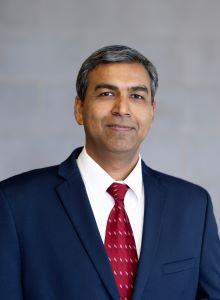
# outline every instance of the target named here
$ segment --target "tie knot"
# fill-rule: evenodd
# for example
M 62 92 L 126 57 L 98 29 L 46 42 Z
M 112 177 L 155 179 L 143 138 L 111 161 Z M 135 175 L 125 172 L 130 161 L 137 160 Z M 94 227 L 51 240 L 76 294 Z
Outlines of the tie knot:
M 124 202 L 124 198 L 126 193 L 129 188 L 128 186 L 123 184 L 118 183 L 115 183 L 111 184 L 107 190 L 107 191 L 114 199 L 117 205 L 118 204 L 121 202 Z

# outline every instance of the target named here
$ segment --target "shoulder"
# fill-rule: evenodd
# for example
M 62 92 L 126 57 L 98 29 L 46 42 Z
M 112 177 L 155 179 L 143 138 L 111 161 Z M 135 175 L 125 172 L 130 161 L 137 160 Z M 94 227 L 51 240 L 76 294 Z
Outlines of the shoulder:
M 53 189 L 60 181 L 58 174 L 58 165 L 49 167 L 38 169 L 33 170 L 19 174 L 4 180 L 0 184 L 0 196 L 8 199 L 13 202 L 19 200 L 30 198 L 34 198 L 38 195 L 46 192 Z
M 179 202 L 182 200 L 186 203 L 188 202 L 192 204 L 193 203 L 207 204 L 207 200 L 209 202 L 210 198 L 209 194 L 206 189 L 199 185 L 181 178 L 176 177 L 153 169 L 145 165 L 143 161 L 142 168 L 143 172 L 143 176 L 149 176 L 153 177 L 156 182 L 165 189 L 169 196 Z
M 56 195 L 56 187 L 62 183 L 65 178 L 69 178 L 73 176 L 75 170 L 76 170 L 75 174 L 79 173 L 77 168 L 76 159 L 78 155 L 82 149 L 77 147 L 70 155 L 67 159 L 60 164 L 44 168 L 37 169 L 26 172 L 12 177 L 0 182 L 0 199 L 7 199 L 12 203 L 27 203 L 27 201 L 30 203 L 46 201 L 49 199 L 53 199 Z
M 35 169 L 25 172 L 15 175 L 0 182 L 0 186 L 3 187 L 18 185 L 25 184 L 29 184 L 33 183 L 37 181 L 37 182 L 46 180 L 52 177 L 56 176 L 58 166 L 51 166 L 49 167 Z

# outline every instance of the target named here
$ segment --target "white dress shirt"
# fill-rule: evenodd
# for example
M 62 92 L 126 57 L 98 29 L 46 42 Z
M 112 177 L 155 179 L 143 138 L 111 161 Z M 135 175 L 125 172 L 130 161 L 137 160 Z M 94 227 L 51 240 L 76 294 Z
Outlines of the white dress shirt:
M 113 207 L 115 201 L 106 191 L 111 184 L 117 182 L 87 154 L 85 146 L 77 159 L 77 163 L 86 188 L 87 193 L 101 237 L 104 244 L 106 226 L 109 214 Z M 129 188 L 125 196 L 124 203 L 127 214 L 132 228 L 137 250 L 138 258 L 140 255 L 143 229 L 144 209 L 144 187 L 142 177 L 141 159 L 140 156 L 138 162 L 132 171 L 124 181 L 117 181 L 119 183 L 127 184 Z

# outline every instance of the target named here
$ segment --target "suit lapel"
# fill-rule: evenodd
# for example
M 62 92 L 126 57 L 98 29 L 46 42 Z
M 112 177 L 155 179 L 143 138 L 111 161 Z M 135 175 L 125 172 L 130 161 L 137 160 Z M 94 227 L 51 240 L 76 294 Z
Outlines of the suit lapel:
M 146 167 L 143 162 L 142 166 L 143 172 L 143 176 L 145 195 L 145 205 L 144 222 L 142 242 L 141 252 L 139 261 L 139 265 L 132 299 L 135 300 L 141 299 L 141 296 L 150 274 L 151 269 L 156 252 L 158 244 L 161 229 L 162 217 L 165 204 L 165 196 L 166 190 L 151 173 L 152 171 Z
M 111 295 L 113 299 L 119 299 L 119 296 L 112 272 L 104 246 L 99 233 L 91 207 L 87 196 L 85 188 L 74 157 L 72 156 L 60 166 L 59 174 L 67 179 L 61 185 L 57 187 L 57 191 L 69 218 L 80 239 L 94 266 L 106 288 Z

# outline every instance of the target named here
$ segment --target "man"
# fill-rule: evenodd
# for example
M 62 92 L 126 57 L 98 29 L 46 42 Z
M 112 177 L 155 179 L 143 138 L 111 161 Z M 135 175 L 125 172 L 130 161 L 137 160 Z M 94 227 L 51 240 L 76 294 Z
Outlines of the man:
M 4 181 L 0 185 L 0 300 L 81 300 L 92 299 L 99 300 L 116 299 L 177 300 L 220 299 L 220 243 L 210 197 L 204 189 L 188 182 L 155 171 L 146 166 L 140 157 L 140 145 L 145 138 L 152 123 L 155 111 L 155 94 L 158 83 L 157 73 L 153 64 L 137 51 L 128 47 L 115 45 L 102 48 L 91 55 L 83 64 L 79 72 L 76 85 L 75 116 L 78 124 L 85 126 L 85 148 L 76 149 L 67 160 L 60 165 L 28 172 Z

